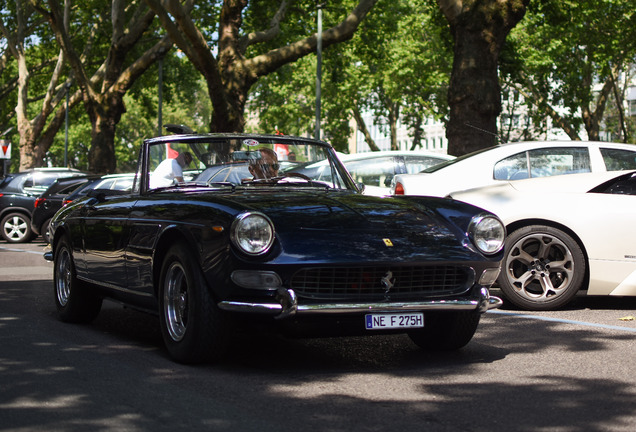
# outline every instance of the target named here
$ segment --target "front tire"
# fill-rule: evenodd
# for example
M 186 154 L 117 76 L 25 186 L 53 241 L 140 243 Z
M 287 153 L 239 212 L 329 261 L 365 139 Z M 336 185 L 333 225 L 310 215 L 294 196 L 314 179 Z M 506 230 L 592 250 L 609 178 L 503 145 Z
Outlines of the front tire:
M 561 230 L 549 226 L 535 225 L 521 228 L 511 233 L 507 240 L 504 263 L 498 280 L 502 293 L 506 299 L 521 309 L 539 311 L 556 309 L 568 304 L 582 287 L 586 271 L 586 260 L 581 248 L 573 238 Z
M 32 238 L 31 222 L 28 216 L 17 212 L 10 213 L 3 217 L 0 223 L 0 227 L 2 228 L 1 235 L 7 242 L 14 243 L 20 243 L 29 242 Z
M 425 328 L 410 331 L 408 335 L 413 342 L 422 349 L 433 351 L 448 351 L 460 349 L 469 343 L 473 336 L 478 326 L 480 320 L 481 314 L 478 310 L 473 311 L 443 312 L 432 312 L 425 315 Z
M 102 299 L 95 294 L 85 283 L 77 279 L 70 243 L 66 238 L 62 238 L 56 248 L 54 262 L 54 297 L 59 319 L 64 322 L 75 323 L 87 323 L 93 321 L 100 312 L 102 304 Z
M 170 356 L 178 362 L 192 364 L 219 360 L 226 354 L 229 341 L 229 329 L 228 320 L 224 312 L 218 308 L 192 255 L 185 244 L 176 244 L 169 249 L 162 266 L 159 291 L 159 309 L 161 330 L 163 339 Z

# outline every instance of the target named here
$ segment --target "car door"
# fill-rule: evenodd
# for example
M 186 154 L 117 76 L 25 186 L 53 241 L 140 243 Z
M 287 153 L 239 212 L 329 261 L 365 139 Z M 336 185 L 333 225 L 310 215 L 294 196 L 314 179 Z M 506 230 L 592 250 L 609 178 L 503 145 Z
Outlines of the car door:
M 586 203 L 582 205 L 578 214 L 585 214 L 588 222 L 585 228 L 581 229 L 587 249 L 589 259 L 590 273 L 589 295 L 603 295 L 636 296 L 636 232 L 633 228 L 634 213 L 636 215 L 636 177 L 619 181 L 609 186 L 606 190 L 593 193 L 588 193 Z
M 125 252 L 129 236 L 128 218 L 133 201 L 130 195 L 115 195 L 107 196 L 102 193 L 90 198 L 81 210 L 82 216 L 84 261 L 86 272 L 86 277 L 102 285 L 124 288 L 127 286 Z

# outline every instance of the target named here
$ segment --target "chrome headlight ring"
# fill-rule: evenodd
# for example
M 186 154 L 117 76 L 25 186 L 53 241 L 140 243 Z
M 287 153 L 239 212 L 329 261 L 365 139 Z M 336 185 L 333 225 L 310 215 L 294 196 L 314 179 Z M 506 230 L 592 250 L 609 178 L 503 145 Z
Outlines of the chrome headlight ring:
M 505 242 L 505 236 L 506 232 L 505 227 L 499 218 L 489 213 L 482 213 L 473 217 L 468 228 L 468 234 L 472 242 L 480 252 L 486 255 L 493 255 L 499 252 L 504 248 Z
M 251 256 L 256 256 L 264 254 L 268 252 L 272 246 L 274 241 L 274 226 L 272 222 L 266 215 L 259 212 L 245 212 L 236 216 L 232 224 L 230 232 L 230 237 L 233 244 L 242 252 Z

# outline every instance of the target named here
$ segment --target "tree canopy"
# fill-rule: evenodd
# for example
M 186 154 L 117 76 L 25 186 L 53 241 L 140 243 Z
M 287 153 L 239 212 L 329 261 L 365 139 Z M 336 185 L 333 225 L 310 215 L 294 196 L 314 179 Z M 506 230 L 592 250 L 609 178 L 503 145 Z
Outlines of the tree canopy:
M 99 173 L 132 170 L 141 139 L 158 134 L 160 108 L 167 122 L 188 123 L 199 131 L 252 131 L 307 135 L 315 129 L 316 86 L 317 12 L 321 6 L 323 21 L 322 95 L 321 124 L 322 136 L 344 151 L 354 127 L 360 130 L 371 150 L 378 148 L 370 131 L 374 125 L 391 137 L 391 148 L 397 148 L 397 131 L 406 126 L 412 138 L 410 148 L 417 148 L 423 138 L 423 122 L 432 118 L 446 123 L 449 153 L 457 155 L 494 144 L 498 132 L 496 127 L 501 108 L 501 84 L 523 96 L 536 126 L 524 138 L 538 137 L 547 116 L 573 139 L 580 139 L 583 128 L 589 138 L 596 139 L 604 129 L 623 142 L 633 139 L 633 125 L 623 107 L 634 67 L 636 1 L 584 0 L 578 2 L 551 0 L 440 0 L 436 2 L 357 0 L 318 3 L 314 0 L 217 0 L 202 3 L 191 0 L 22 0 L 0 3 L 0 133 L 7 131 L 14 144 L 13 169 L 64 164 L 66 106 L 69 114 L 68 165 Z
M 573 1 L 543 0 L 531 3 L 526 18 L 511 33 L 509 43 L 501 65 L 505 82 L 524 97 L 533 118 L 533 123 L 539 131 L 546 127 L 545 118 L 550 117 L 553 124 L 562 129 L 573 141 L 586 138 L 580 134 L 584 130 L 589 140 L 600 140 L 601 125 L 609 126 L 606 111 L 608 104 L 615 107 L 614 120 L 614 138 L 627 141 L 630 134 L 622 108 L 626 89 L 633 77 L 636 54 L 636 1 L 588 0 Z

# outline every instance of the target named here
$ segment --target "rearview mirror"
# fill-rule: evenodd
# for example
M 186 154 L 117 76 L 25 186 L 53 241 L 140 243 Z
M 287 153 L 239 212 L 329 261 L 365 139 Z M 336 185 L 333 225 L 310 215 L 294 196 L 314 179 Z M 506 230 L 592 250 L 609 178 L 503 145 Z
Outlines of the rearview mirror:
M 262 157 L 261 152 L 257 150 L 258 151 L 234 151 L 231 156 L 233 161 L 253 161 L 260 160 Z

